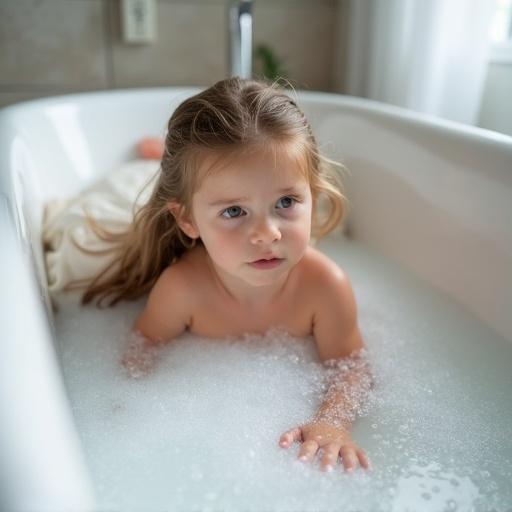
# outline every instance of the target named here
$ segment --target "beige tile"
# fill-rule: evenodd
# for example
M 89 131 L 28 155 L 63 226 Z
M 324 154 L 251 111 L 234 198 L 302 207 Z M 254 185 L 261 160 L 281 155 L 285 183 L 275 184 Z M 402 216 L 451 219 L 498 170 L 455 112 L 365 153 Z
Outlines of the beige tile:
M 348 56 L 348 42 L 349 14 L 349 0 L 337 0 L 336 5 L 335 22 L 334 43 L 334 47 L 332 67 L 332 74 L 333 80 L 332 87 L 332 91 L 345 94 L 347 89 L 346 83 L 347 81 L 346 72 Z
M 124 43 L 121 37 L 119 2 L 110 2 L 110 17 L 112 53 L 113 83 L 115 87 L 182 85 L 209 85 L 225 77 L 228 72 L 228 31 L 226 3 L 218 0 L 209 2 L 195 0 L 190 2 L 161 1 L 157 3 L 157 37 L 155 43 L 142 45 L 135 45 Z
M 0 0 L 0 43 L 5 50 L 0 53 L 0 85 L 4 102 L 11 102 L 13 98 L 28 98 L 57 93 L 61 90 L 76 91 L 122 87 L 181 85 L 209 85 L 229 74 L 229 32 L 227 12 L 229 0 L 161 0 L 157 3 L 158 13 L 157 42 L 149 45 L 128 45 L 121 40 L 119 0 Z M 335 90 L 340 70 L 332 64 L 336 54 L 334 46 L 339 28 L 336 16 L 338 0 L 255 0 L 253 7 L 253 46 L 262 43 L 268 44 L 284 62 L 290 80 L 295 87 L 313 90 Z M 261 65 L 255 59 L 253 68 L 256 73 L 260 71 Z
M 30 84 L 52 86 L 92 86 L 101 87 L 107 85 L 104 38 L 105 21 L 103 0 L 55 0 L 49 1 L 27 0 L 1 0 L 0 9 L 0 85 Z

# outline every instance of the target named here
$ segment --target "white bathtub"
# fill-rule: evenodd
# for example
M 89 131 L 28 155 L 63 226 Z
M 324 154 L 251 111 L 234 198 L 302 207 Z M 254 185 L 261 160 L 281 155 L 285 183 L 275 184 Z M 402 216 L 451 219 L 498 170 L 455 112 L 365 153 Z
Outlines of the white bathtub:
M 132 156 L 133 145 L 143 136 L 163 135 L 171 110 L 186 97 L 199 92 L 199 88 L 162 88 L 69 95 L 13 105 L 0 111 L 0 227 L 2 251 L 0 307 L 2 334 L 0 349 L 0 509 L 5 510 L 95 510 L 94 490 L 65 391 L 47 287 L 40 236 L 43 203 L 50 197 L 73 194 Z M 497 333 L 512 343 L 512 138 L 497 133 L 434 119 L 380 103 L 340 95 L 298 91 L 300 101 L 326 154 L 342 160 L 352 172 L 346 183 L 351 206 L 347 235 L 379 251 L 454 298 Z

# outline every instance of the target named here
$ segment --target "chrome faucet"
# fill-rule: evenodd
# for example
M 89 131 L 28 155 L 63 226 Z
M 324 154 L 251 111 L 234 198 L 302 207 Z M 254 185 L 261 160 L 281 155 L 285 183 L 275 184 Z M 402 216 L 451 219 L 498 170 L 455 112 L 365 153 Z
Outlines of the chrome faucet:
M 252 78 L 252 0 L 235 0 L 230 3 L 229 10 L 230 44 L 230 76 L 239 76 L 242 78 Z

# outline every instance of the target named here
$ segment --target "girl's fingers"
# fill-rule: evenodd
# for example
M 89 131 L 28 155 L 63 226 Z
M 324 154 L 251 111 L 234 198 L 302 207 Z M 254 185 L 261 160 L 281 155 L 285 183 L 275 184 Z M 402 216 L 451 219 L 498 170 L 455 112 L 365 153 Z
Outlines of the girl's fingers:
M 340 448 L 339 444 L 331 443 L 323 446 L 323 456 L 321 462 L 321 469 L 324 470 L 328 470 L 328 471 L 332 470 L 337 463 L 338 459 L 338 456 Z
M 343 463 L 347 472 L 350 472 L 356 469 L 358 464 L 358 458 L 353 447 L 349 446 L 343 446 L 340 450 L 341 456 L 342 454 Z
M 318 443 L 313 440 L 308 440 L 303 443 L 299 452 L 298 457 L 299 461 L 307 462 L 311 461 L 316 453 L 319 447 Z
M 370 463 L 368 458 L 365 453 L 362 449 L 358 449 L 356 452 L 358 456 L 361 466 L 366 469 L 371 469 Z
M 298 441 L 302 441 L 302 432 L 300 428 L 296 427 L 286 432 L 280 437 L 280 441 L 279 442 L 282 447 L 286 447 L 290 446 L 293 442 Z

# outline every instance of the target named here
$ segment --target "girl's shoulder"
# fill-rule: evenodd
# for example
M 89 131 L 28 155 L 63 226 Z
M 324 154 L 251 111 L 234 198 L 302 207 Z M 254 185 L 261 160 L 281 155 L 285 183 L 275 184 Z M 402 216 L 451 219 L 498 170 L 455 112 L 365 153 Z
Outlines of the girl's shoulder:
M 307 290 L 320 289 L 330 283 L 337 278 L 346 277 L 344 270 L 335 262 L 324 253 L 312 246 L 308 246 L 302 258 L 293 270 L 289 283 L 290 287 L 297 291 L 307 289 Z M 174 263 L 170 266 L 174 266 L 190 285 L 190 289 L 201 289 L 204 296 L 209 280 L 209 268 L 206 261 L 206 250 L 202 244 L 198 244 L 186 252 Z
M 205 274 L 204 273 L 206 267 L 205 258 L 205 247 L 201 244 L 197 244 L 192 248 L 187 251 L 178 259 L 169 266 L 175 267 L 177 271 L 185 275 L 191 281 L 198 279 L 204 279 Z
M 345 276 L 344 270 L 334 261 L 321 251 L 309 245 L 301 261 L 301 278 L 307 277 L 313 279 L 317 284 L 322 284 L 336 276 Z

